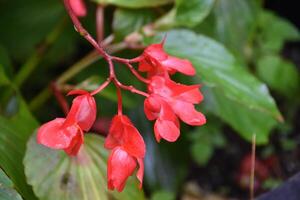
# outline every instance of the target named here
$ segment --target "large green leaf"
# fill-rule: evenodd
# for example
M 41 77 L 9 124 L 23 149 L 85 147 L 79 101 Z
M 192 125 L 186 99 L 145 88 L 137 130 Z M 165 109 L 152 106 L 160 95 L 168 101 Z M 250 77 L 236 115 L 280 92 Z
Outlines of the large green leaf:
M 77 157 L 68 157 L 63 151 L 53 150 L 45 147 L 36 143 L 36 134 L 33 134 L 27 145 L 26 155 L 24 159 L 25 171 L 28 181 L 32 185 L 36 195 L 42 200 L 78 200 L 133 200 L 143 200 L 144 196 L 142 190 L 139 190 L 137 181 L 129 180 L 125 189 L 122 193 L 114 192 L 108 192 L 106 182 L 106 161 L 109 153 L 103 148 L 104 141 L 102 137 L 88 133 L 85 137 L 85 143 Z
M 200 23 L 210 12 L 213 7 L 215 0 L 188 0 L 190 1 L 182 0 L 176 0 L 175 3 L 174 8 L 155 23 L 156 28 L 166 28 L 176 26 L 192 27 Z
M 271 12 L 265 11 L 264 11 L 260 13 L 258 22 L 259 24 L 259 28 L 260 32 L 258 36 L 258 41 L 263 51 L 267 53 L 271 51 L 275 52 L 279 52 L 283 46 L 285 41 L 290 40 L 299 40 L 300 38 L 300 34 L 296 27 L 288 21 L 284 19 L 277 16 Z
M 22 200 L 21 196 L 14 190 L 12 181 L 7 176 L 3 171 L 4 170 L 0 169 L 0 199 L 3 200 Z
M 1 77 L 0 86 L 0 90 L 10 90 L 14 91 L 14 94 L 9 101 L 8 106 L 0 105 L 0 164 L 1 168 L 7 173 L 13 182 L 16 188 L 25 199 L 35 200 L 35 197 L 30 186 L 26 182 L 26 181 L 23 169 L 23 164 L 22 162 L 25 150 L 27 140 L 32 132 L 37 126 L 37 122 L 36 121 L 28 110 L 26 105 L 19 93 L 10 82 L 4 73 L 2 66 L 0 64 L 0 79 Z M 4 117 L 1 113 L 5 115 L 10 117 Z
M 136 10 L 130 9 L 122 9 L 120 8 L 115 11 L 114 15 L 113 26 L 114 33 L 117 40 L 121 40 L 126 36 L 131 33 L 137 31 L 144 25 L 149 23 L 154 19 L 155 15 L 153 11 L 148 9 L 140 9 Z
M 267 55 L 258 59 L 257 64 L 257 72 L 258 76 L 272 88 L 285 95 L 289 97 L 293 97 L 296 95 L 298 95 L 297 91 L 299 91 L 300 81 L 300 76 L 298 70 L 297 71 L 296 66 L 289 62 L 276 55 Z
M 132 8 L 152 7 L 154 7 L 164 5 L 173 2 L 173 0 L 91 0 L 103 5 L 110 4 L 123 7 Z
M 255 4 L 251 1 L 245 0 L 234 0 L 236 1 L 228 0 L 220 0 L 216 1 L 216 5 L 214 10 L 215 22 L 215 26 L 216 38 L 223 43 L 231 50 L 238 55 L 245 53 L 245 47 L 251 34 L 254 30 L 255 26 L 256 12 L 256 8 Z
M 221 45 L 213 40 L 201 35 L 199 35 L 187 30 L 175 30 L 167 33 L 168 37 L 164 48 L 171 54 L 180 57 L 188 59 L 192 62 L 196 69 L 198 77 L 204 81 L 205 86 L 210 87 L 212 91 L 218 95 L 216 97 L 219 110 L 214 109 L 213 111 L 225 121 L 238 131 L 243 136 L 247 139 L 250 139 L 252 134 L 263 135 L 266 137 L 269 133 L 271 128 L 270 123 L 256 123 L 252 116 L 262 119 L 264 121 L 276 119 L 281 120 L 282 118 L 273 99 L 270 95 L 266 86 L 247 71 L 243 67 L 238 65 L 234 57 Z M 243 126 L 246 124 L 240 124 L 232 118 L 228 117 L 219 109 L 226 109 L 232 111 L 239 110 L 240 114 L 238 117 L 247 122 L 248 126 Z M 267 142 L 264 140 L 259 140 L 260 136 L 258 136 L 258 143 Z M 151 40 L 150 42 L 156 42 L 161 40 L 161 35 L 158 40 Z M 221 105 L 223 100 L 227 102 L 227 104 Z

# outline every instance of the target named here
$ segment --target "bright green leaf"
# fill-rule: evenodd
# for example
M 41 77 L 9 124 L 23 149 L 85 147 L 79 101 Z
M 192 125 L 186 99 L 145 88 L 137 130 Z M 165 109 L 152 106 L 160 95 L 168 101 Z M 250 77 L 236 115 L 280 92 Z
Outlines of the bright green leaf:
M 154 12 L 148 9 L 140 9 L 136 10 L 130 9 L 122 9 L 120 8 L 115 11 L 114 15 L 113 26 L 114 33 L 117 40 L 121 40 L 129 34 L 133 32 L 138 31 L 142 26 L 151 22 L 155 17 L 155 16 Z
M 184 0 L 176 0 L 175 3 L 174 8 L 172 9 L 155 23 L 155 27 L 158 28 L 167 28 L 177 26 L 192 27 L 198 24 L 205 19 L 208 15 L 213 7 L 215 0 L 192 0 L 188 1 Z
M 245 124 L 240 124 L 227 116 L 220 110 L 214 109 L 215 113 L 237 130 L 241 135 L 250 140 L 252 134 L 255 133 L 263 136 L 257 136 L 258 140 L 257 142 L 260 143 L 266 142 L 266 137 L 269 133 L 275 119 L 281 120 L 281 116 L 272 97 L 270 95 L 267 87 L 242 67 L 238 65 L 234 57 L 220 44 L 208 38 L 201 35 L 197 35 L 190 31 L 184 30 L 176 30 L 168 32 L 168 34 L 165 49 L 172 55 L 188 59 L 193 63 L 201 80 L 203 80 L 205 85 L 216 91 L 218 95 L 216 101 L 218 105 L 217 107 L 233 112 L 240 111 L 239 118 L 252 126 L 245 127 Z M 230 103 L 230 107 L 223 106 L 221 101 L 226 101 L 226 105 Z M 256 118 L 260 118 L 262 121 L 261 123 L 254 123 Z M 269 121 L 271 123 L 263 123 L 263 121 Z M 155 41 L 156 42 L 162 39 L 161 37 Z M 153 40 L 147 42 L 155 42 Z M 210 101 L 206 99 L 205 101 Z
M 108 152 L 103 148 L 104 142 L 102 137 L 92 134 L 85 134 L 85 143 L 77 157 L 69 157 L 62 151 L 50 149 L 36 143 L 36 134 L 33 134 L 27 145 L 26 155 L 24 159 L 25 171 L 28 181 L 33 187 L 35 193 L 41 200 L 78 200 L 106 200 L 110 199 L 117 200 L 144 200 L 143 191 L 138 189 L 138 184 L 135 177 L 133 177 L 128 181 L 124 191 L 121 193 L 108 191 L 107 187 L 106 174 Z
M 267 55 L 269 56 L 264 56 L 259 59 L 258 61 L 257 68 L 257 72 L 258 76 L 272 88 L 285 95 L 289 97 L 294 97 L 292 96 L 297 95 L 297 91 L 299 91 L 300 82 L 300 78 L 299 73 L 295 66 L 291 63 L 283 59 L 276 55 Z
M 182 0 L 176 0 L 176 11 L 175 20 L 177 25 L 184 26 L 192 27 L 196 25 L 202 21 L 210 12 L 212 8 L 215 1 L 216 0 L 188 0 L 190 1 Z
M 167 4 L 173 2 L 173 0 L 91 0 L 95 2 L 103 5 L 110 4 L 123 7 L 130 8 L 134 8 L 151 7 L 155 7 Z
M 0 171 L 0 199 L 3 200 L 22 200 L 21 196 L 17 193 L 13 187 L 13 183 L 12 182 L 2 170 L 1 168 Z

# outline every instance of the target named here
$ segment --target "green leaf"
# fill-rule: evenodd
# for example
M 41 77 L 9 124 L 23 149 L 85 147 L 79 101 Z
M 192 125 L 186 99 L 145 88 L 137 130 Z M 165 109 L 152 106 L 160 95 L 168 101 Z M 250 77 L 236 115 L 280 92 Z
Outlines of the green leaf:
M 27 106 L 21 97 L 19 93 L 4 75 L 2 68 L 0 64 L 0 78 L 5 77 L 5 82 L 1 81 L 0 86 L 4 87 L 10 90 L 14 90 L 16 95 L 11 99 L 7 109 L 5 108 L 8 112 L 10 117 L 6 118 L 0 115 L 0 165 L 2 169 L 6 172 L 14 183 L 17 189 L 25 199 L 35 200 L 35 197 L 30 186 L 27 185 L 23 169 L 23 164 L 22 162 L 25 150 L 27 140 L 32 132 L 37 126 L 37 122 L 36 121 L 28 110 Z M 1 110 L 1 104 L 0 106 L 0 112 Z
M 297 95 L 297 91 L 299 91 L 300 79 L 299 73 L 296 67 L 291 63 L 283 59 L 276 55 L 268 55 L 260 58 L 257 62 L 257 68 L 256 68 L 258 76 L 272 88 L 277 91 L 287 96 L 288 97 L 292 97 L 296 95 Z
M 173 2 L 173 0 L 91 0 L 99 4 L 106 5 L 106 4 L 110 4 L 123 7 L 130 8 L 136 8 L 151 7 L 155 7 L 167 4 Z
M 14 59 L 22 60 L 29 56 L 46 35 L 50 32 L 58 21 L 61 20 L 62 15 L 65 13 L 62 3 L 59 1 L 45 0 L 41 1 L 31 0 L 24 1 L 0 1 L 0 12 L 1 14 L 0 23 L 3 28 L 0 32 L 0 43 L 4 45 L 7 48 L 9 55 L 12 55 Z
M 282 120 L 281 116 L 272 97 L 270 95 L 267 86 L 258 80 L 241 66 L 238 65 L 234 57 L 220 44 L 204 36 L 196 34 L 187 30 L 175 30 L 167 33 L 168 37 L 164 48 L 172 55 L 188 59 L 192 62 L 196 69 L 198 76 L 204 81 L 204 85 L 211 88 L 212 91 L 217 94 L 216 98 L 217 108 L 224 109 L 234 112 L 238 111 L 240 112 L 238 117 L 247 122 L 250 126 L 244 127 L 244 124 L 240 124 L 227 116 L 220 110 L 214 109 L 213 111 L 225 121 L 238 131 L 243 136 L 247 139 L 250 139 L 252 134 L 262 135 L 262 137 L 257 136 L 259 144 L 267 141 L 258 139 L 266 137 L 269 133 L 273 123 L 263 123 L 263 122 L 256 124 L 253 115 L 264 120 L 261 121 L 266 121 L 275 119 Z M 223 106 L 221 101 L 225 101 L 228 105 L 230 102 L 230 107 Z M 160 41 L 162 36 L 160 36 L 158 40 L 152 40 L 147 42 Z M 208 104 L 210 100 L 205 99 Z
M 160 190 L 162 191 L 158 191 L 156 192 L 152 195 L 151 200 L 172 200 L 176 199 L 175 194 L 171 192 Z
M 221 128 L 219 122 L 208 116 L 206 120 L 210 122 L 204 126 L 196 128 L 189 136 L 190 140 L 193 142 L 191 148 L 191 153 L 195 161 L 200 165 L 206 165 L 212 156 L 215 148 L 218 148 L 223 147 L 226 145 L 226 141 L 220 128 Z
M 175 3 L 174 8 L 155 23 L 155 27 L 158 28 L 168 28 L 176 26 L 191 27 L 193 27 L 203 21 L 208 15 L 212 9 L 214 4 L 215 0 L 188 0 L 190 1 L 182 0 L 176 0 Z
M 202 21 L 210 12 L 212 8 L 215 1 L 216 0 L 188 0 L 190 1 L 182 0 L 176 0 L 176 13 L 175 20 L 177 25 L 183 26 L 192 27 L 196 25 Z
M 215 22 L 215 26 L 216 38 L 223 43 L 231 50 L 238 55 L 243 54 L 245 50 L 245 46 L 252 32 L 254 31 L 256 15 L 256 7 L 252 1 L 244 0 L 237 0 L 233 1 L 229 0 L 216 1 L 216 5 L 214 10 Z
M 22 200 L 21 196 L 17 193 L 13 187 L 13 183 L 12 182 L 3 171 L 4 170 L 0 169 L 0 199 L 5 200 Z
M 277 16 L 271 12 L 267 11 L 265 11 L 260 13 L 259 18 L 259 25 L 260 33 L 258 36 L 258 41 L 264 51 L 267 52 L 273 51 L 274 52 L 278 52 L 281 50 L 283 46 L 285 41 L 290 40 L 299 40 L 300 36 L 299 32 L 295 26 L 288 21 L 284 19 Z
M 103 148 L 104 140 L 102 137 L 92 134 L 85 134 L 85 142 L 77 157 L 69 157 L 62 151 L 50 149 L 36 143 L 36 134 L 33 134 L 27 145 L 26 155 L 24 159 L 25 171 L 28 181 L 33 187 L 35 194 L 41 199 L 48 200 L 78 200 L 106 200 L 110 199 L 117 200 L 144 200 L 143 191 L 138 189 L 138 184 L 135 177 L 127 182 L 125 189 L 122 193 L 108 191 L 106 180 L 107 162 L 108 152 Z
M 136 10 L 130 9 L 125 9 L 117 8 L 114 14 L 113 27 L 113 28 L 115 35 L 115 36 L 117 40 L 121 40 L 131 33 L 132 33 L 139 30 L 142 26 L 151 22 L 155 17 L 155 15 L 153 11 L 148 9 L 140 9 Z

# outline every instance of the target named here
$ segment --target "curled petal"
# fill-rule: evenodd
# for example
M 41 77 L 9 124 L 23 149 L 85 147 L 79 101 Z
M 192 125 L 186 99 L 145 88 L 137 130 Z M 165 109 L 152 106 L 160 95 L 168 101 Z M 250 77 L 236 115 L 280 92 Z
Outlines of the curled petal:
M 73 100 L 71 109 L 67 116 L 65 121 L 64 126 L 69 126 L 73 124 L 77 123 L 82 130 L 87 131 L 91 128 L 96 118 L 96 113 L 97 111 L 95 99 L 89 94 L 84 94 L 86 95 L 82 95 L 78 96 Z
M 135 159 L 131 156 L 125 151 L 121 148 L 119 147 L 115 147 L 117 148 L 113 149 L 108 159 L 107 173 L 108 179 L 108 188 L 112 190 L 117 189 L 120 193 L 124 188 L 127 178 L 132 175 L 137 165 Z
M 172 103 L 172 107 L 176 114 L 181 120 L 190 125 L 197 126 L 202 125 L 206 123 L 206 119 L 204 115 L 196 110 L 193 104 L 184 102 L 185 101 L 175 101 Z
M 78 133 L 78 128 L 76 125 L 72 126 L 65 127 L 63 128 L 62 126 L 66 119 L 62 118 L 57 118 L 43 125 L 38 129 L 37 138 L 37 142 L 51 148 L 56 149 L 64 149 L 69 147 L 73 139 Z
M 153 120 L 157 118 L 158 118 L 159 113 L 161 108 L 161 102 L 156 98 L 152 96 L 150 96 L 146 98 L 144 102 L 144 111 L 146 116 L 148 120 Z
M 177 71 L 186 75 L 192 76 L 196 74 L 194 67 L 193 67 L 191 62 L 185 59 L 182 59 L 171 56 L 167 56 L 169 57 L 167 59 L 162 61 L 161 64 L 164 68 L 170 70 L 170 71 L 173 70 Z
M 78 153 L 81 147 L 84 142 L 84 140 L 83 133 L 81 129 L 79 129 L 78 134 L 74 137 L 73 138 L 68 148 L 65 148 L 64 151 L 70 156 L 76 156 Z

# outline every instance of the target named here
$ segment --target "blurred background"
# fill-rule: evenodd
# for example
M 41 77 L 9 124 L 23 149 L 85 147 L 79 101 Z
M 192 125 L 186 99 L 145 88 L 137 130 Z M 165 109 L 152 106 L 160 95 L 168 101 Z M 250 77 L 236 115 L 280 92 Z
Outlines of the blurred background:
M 188 84 L 201 83 L 205 100 L 197 108 L 207 116 L 207 124 L 201 127 L 192 127 L 182 124 L 180 139 L 175 143 L 162 142 L 158 144 L 153 137 L 153 123 L 147 120 L 143 111 L 143 98 L 125 91 L 123 93 L 125 111 L 130 117 L 143 136 L 147 146 L 147 155 L 145 161 L 145 174 L 143 191 L 127 189 L 124 193 L 127 197 L 109 194 L 102 199 L 137 199 L 170 200 L 174 199 L 197 200 L 248 199 L 251 167 L 251 146 L 253 135 L 256 134 L 256 160 L 254 190 L 256 197 L 277 187 L 300 170 L 299 154 L 300 130 L 300 39 L 300 21 L 297 1 L 289 0 L 174 0 L 131 0 L 85 0 L 88 11 L 87 16 L 81 19 L 86 29 L 96 37 L 96 13 L 100 11 L 98 5 L 104 5 L 104 43 L 107 51 L 124 58 L 131 58 L 141 54 L 146 45 L 161 41 L 162 37 L 167 34 L 165 49 L 169 54 L 191 60 L 197 71 L 197 76 L 191 78 L 177 74 L 173 76 L 175 80 Z M 47 150 L 29 148 L 34 140 L 34 131 L 39 125 L 56 117 L 63 117 L 66 103 L 71 103 L 73 97 L 64 97 L 68 91 L 75 88 L 90 90 L 97 88 L 108 76 L 107 64 L 97 55 L 89 43 L 75 31 L 61 0 L 0 0 L 0 167 L 2 168 L 0 182 L 5 180 L 5 191 L 0 186 L 0 195 L 13 194 L 15 198 L 32 199 L 69 199 L 65 194 L 71 191 L 75 191 L 82 195 L 82 187 L 74 184 L 83 180 L 72 179 L 73 172 L 59 167 L 51 153 L 43 155 Z M 98 108 L 98 118 L 91 131 L 100 136 L 106 136 L 112 116 L 116 113 L 116 99 L 114 86 L 110 86 L 96 97 Z M 145 85 L 135 79 L 127 68 L 115 63 L 119 80 L 145 91 Z M 94 178 L 103 180 L 97 187 L 106 192 L 106 182 L 87 168 L 82 174 L 91 173 Z M 52 163 L 53 170 L 46 173 L 34 166 L 35 163 L 45 163 L 46 168 Z M 59 185 L 64 179 L 66 187 L 51 188 L 62 196 L 56 196 L 46 188 L 51 185 Z M 38 181 L 37 176 L 54 177 L 46 181 Z M 105 151 L 100 143 L 94 142 L 101 151 Z M 88 199 L 95 199 L 92 193 Z M 30 168 L 36 172 L 30 174 Z

